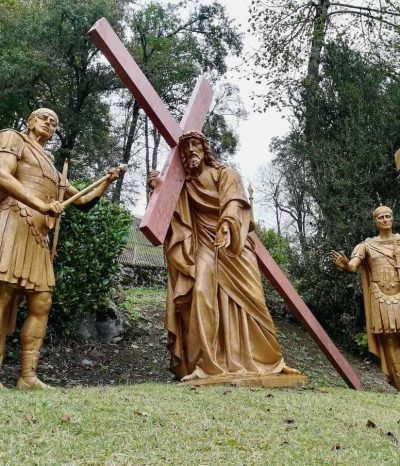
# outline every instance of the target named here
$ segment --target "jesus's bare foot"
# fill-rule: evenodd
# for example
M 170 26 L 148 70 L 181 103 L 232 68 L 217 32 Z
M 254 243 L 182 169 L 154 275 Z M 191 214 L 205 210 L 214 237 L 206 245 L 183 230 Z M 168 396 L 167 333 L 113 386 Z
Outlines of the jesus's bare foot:
M 300 372 L 296 369 L 290 367 L 285 364 L 282 369 L 282 373 L 285 374 L 291 375 L 294 374 L 300 374 Z
M 186 376 L 181 379 L 182 382 L 188 381 L 196 379 L 203 379 L 209 377 L 211 377 L 205 373 L 201 368 L 197 367 L 196 368 L 191 374 L 190 374 Z

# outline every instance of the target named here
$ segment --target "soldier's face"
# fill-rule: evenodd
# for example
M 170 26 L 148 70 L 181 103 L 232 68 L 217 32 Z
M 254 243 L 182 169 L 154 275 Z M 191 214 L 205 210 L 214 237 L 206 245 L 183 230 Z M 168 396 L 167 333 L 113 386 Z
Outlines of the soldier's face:
M 46 140 L 50 139 L 53 135 L 57 127 L 57 122 L 53 115 L 46 114 L 35 114 L 32 118 L 29 123 L 29 129 L 38 137 L 42 139 Z
M 202 143 L 199 139 L 195 138 L 188 138 L 181 143 L 181 149 L 183 153 L 186 163 L 188 169 L 192 170 L 198 168 L 204 158 L 204 151 Z
M 393 218 L 392 214 L 388 212 L 384 212 L 376 217 L 375 219 L 376 225 L 377 226 L 379 230 L 391 230 L 393 225 Z

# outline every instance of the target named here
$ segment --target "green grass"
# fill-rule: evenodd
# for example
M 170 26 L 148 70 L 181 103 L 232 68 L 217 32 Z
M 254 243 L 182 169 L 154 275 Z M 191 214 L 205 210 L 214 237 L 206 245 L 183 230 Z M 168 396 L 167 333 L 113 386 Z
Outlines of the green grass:
M 399 465 L 400 459 L 400 399 L 399 395 L 352 391 L 347 389 L 301 390 L 273 390 L 221 387 L 203 387 L 195 390 L 190 387 L 167 384 L 146 384 L 111 388 L 80 388 L 45 392 L 23 393 L 12 390 L 2 391 L 0 401 L 0 465 L 223 465 L 357 465 L 364 466 Z M 366 426 L 369 419 L 376 427 Z
M 124 290 L 125 295 L 125 299 L 121 306 L 129 313 L 133 321 L 140 317 L 141 313 L 141 309 L 146 308 L 162 309 L 165 307 L 166 299 L 166 288 L 129 288 Z

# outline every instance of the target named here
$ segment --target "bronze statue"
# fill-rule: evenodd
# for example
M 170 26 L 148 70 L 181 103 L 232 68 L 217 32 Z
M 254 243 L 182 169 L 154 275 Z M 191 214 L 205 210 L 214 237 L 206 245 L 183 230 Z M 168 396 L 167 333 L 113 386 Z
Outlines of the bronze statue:
M 361 266 L 363 292 L 369 351 L 380 357 L 382 372 L 388 376 L 390 383 L 400 390 L 400 235 L 392 233 L 393 221 L 393 214 L 391 208 L 384 206 L 380 206 L 372 212 L 375 224 L 379 230 L 379 236 L 367 239 L 355 247 L 350 260 L 343 254 L 336 251 L 331 252 L 332 259 L 336 266 L 350 272 L 356 272 Z
M 253 227 L 251 217 L 252 213 L 239 174 L 234 170 L 215 161 L 203 133 L 193 131 L 184 134 L 180 139 L 180 147 L 186 174 L 186 180 L 177 205 L 164 246 L 167 259 L 169 276 L 166 318 L 166 325 L 169 335 L 168 348 L 171 353 L 171 370 L 179 378 L 183 380 L 229 377 L 240 378 L 284 373 L 299 374 L 296 370 L 286 366 L 276 337 L 274 324 L 265 303 L 260 274 L 254 252 L 254 245 L 248 234 Z M 149 177 L 149 185 L 154 188 L 156 172 Z
M 53 268 L 48 245 L 48 231 L 54 224 L 54 217 L 59 216 L 63 210 L 63 205 L 58 199 L 59 189 L 65 189 L 65 195 L 67 199 L 77 194 L 77 190 L 70 185 L 60 186 L 61 176 L 54 166 L 52 155 L 44 149 L 45 144 L 54 134 L 58 124 L 58 118 L 53 110 L 41 108 L 30 114 L 26 134 L 10 129 L 0 131 L 0 367 L 3 360 L 6 336 L 15 330 L 16 311 L 24 295 L 28 306 L 28 315 L 23 325 L 20 336 L 21 350 L 21 373 L 17 383 L 18 389 L 41 389 L 49 387 L 37 378 L 36 372 L 41 348 L 45 334 L 52 301 L 51 297 L 55 282 Z M 74 204 L 88 210 L 119 175 L 119 169 L 109 171 L 109 177 L 88 194 L 75 200 Z

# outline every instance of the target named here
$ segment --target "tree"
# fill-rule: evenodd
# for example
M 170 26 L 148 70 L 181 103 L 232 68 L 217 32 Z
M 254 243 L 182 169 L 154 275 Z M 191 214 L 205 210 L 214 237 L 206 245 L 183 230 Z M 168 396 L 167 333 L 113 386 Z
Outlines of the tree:
M 255 53 L 254 62 L 257 67 L 253 74 L 257 83 L 264 84 L 262 93 L 256 97 L 263 102 L 262 108 L 275 105 L 281 107 L 290 104 L 300 116 L 298 104 L 304 105 L 301 115 L 304 119 L 306 137 L 311 138 L 318 128 L 313 122 L 312 112 L 315 105 L 314 98 L 320 84 L 320 65 L 327 42 L 339 38 L 358 44 L 378 56 L 381 45 L 389 46 L 394 32 L 400 25 L 400 9 L 396 2 L 389 0 L 383 0 L 378 3 L 372 0 L 362 2 L 319 0 L 312 1 L 300 0 L 271 0 L 267 2 L 263 0 L 253 0 L 250 9 L 251 18 L 249 31 L 253 31 L 260 40 L 260 49 Z
M 109 166 L 120 161 L 139 171 L 145 166 L 147 172 L 156 166 L 162 144 L 160 136 L 141 112 L 138 104 L 124 88 L 113 70 L 102 60 L 96 47 L 87 34 L 90 27 L 102 16 L 106 16 L 120 37 L 127 35 L 127 46 L 170 110 L 178 119 L 182 114 L 198 76 L 206 72 L 214 84 L 227 71 L 225 60 L 228 54 L 239 54 L 241 50 L 241 36 L 232 25 L 222 6 L 215 2 L 205 6 L 192 1 L 163 5 L 158 2 L 151 2 L 144 8 L 126 0 L 47 0 L 39 1 L 5 0 L 0 6 L 0 57 L 2 64 L 0 71 L 0 85 L 3 91 L 0 103 L 0 126 L 23 129 L 26 118 L 33 109 L 39 106 L 51 107 L 59 114 L 61 124 L 52 148 L 60 167 L 66 156 L 71 160 L 69 178 L 85 179 L 98 176 Z M 210 116 L 209 132 L 221 138 L 222 143 L 217 147 L 220 157 L 226 157 L 233 153 L 237 144 L 237 136 L 227 121 L 224 112 L 243 116 L 242 106 L 238 104 L 237 89 L 227 85 L 222 88 L 226 101 L 221 100 Z M 131 177 L 126 190 L 135 194 L 138 190 L 138 181 Z M 115 201 L 120 201 L 123 176 L 112 193 Z M 187 17 L 184 7 L 188 5 L 193 8 Z
M 302 250 L 293 268 L 297 273 L 299 290 L 318 316 L 334 334 L 347 343 L 351 341 L 353 334 L 362 329 L 363 323 L 362 301 L 356 277 L 343 276 L 335 271 L 328 258 L 330 249 L 343 249 L 348 255 L 354 246 L 365 238 L 375 235 L 370 212 L 381 202 L 395 208 L 395 219 L 399 213 L 398 200 L 400 196 L 400 188 L 393 165 L 393 154 L 400 145 L 400 82 L 390 78 L 390 72 L 384 67 L 371 61 L 367 56 L 353 50 L 346 44 L 340 41 L 328 44 L 321 63 L 320 86 L 315 98 L 314 117 L 319 129 L 311 145 L 300 128 L 294 127 L 288 137 L 278 140 L 274 145 L 276 157 L 274 163 L 283 170 L 284 191 L 290 195 L 284 202 L 295 205 L 298 193 L 299 179 L 291 174 L 298 173 L 301 167 L 301 187 L 309 199 L 311 210 L 307 218 L 309 222 L 306 239 L 307 248 Z
M 224 8 L 215 1 L 210 5 L 199 5 L 195 2 L 191 3 L 192 9 L 188 17 L 184 16 L 183 3 L 162 5 L 158 2 L 151 2 L 147 7 L 134 11 L 129 27 L 132 35 L 127 45 L 135 60 L 174 116 L 179 120 L 183 113 L 198 76 L 207 73 L 210 80 L 214 83 L 226 72 L 227 66 L 225 61 L 228 54 L 239 54 L 242 46 L 240 35 L 226 15 Z M 146 173 L 156 166 L 160 143 L 160 137 L 144 117 L 140 117 L 140 108 L 133 98 L 125 93 L 124 107 L 131 110 L 127 113 L 127 119 L 122 123 L 124 138 L 121 162 L 130 163 L 139 135 L 144 135 Z M 228 126 L 219 105 L 209 119 L 214 119 L 212 127 L 224 133 L 225 145 L 220 145 L 220 151 L 233 152 L 238 141 Z M 117 182 L 113 197 L 119 203 L 124 178 L 122 176 Z M 225 94 L 229 100 L 238 92 L 231 86 L 225 86 Z M 138 144 L 142 145 L 140 139 Z
M 0 38 L 2 45 L 0 52 L 2 67 L 0 73 L 0 85 L 5 91 L 5 99 L 1 99 L 0 105 L 1 125 L 20 126 L 33 108 L 40 106 L 46 106 L 55 110 L 59 115 L 61 124 L 57 134 L 60 140 L 59 159 L 84 157 L 83 150 L 97 148 L 99 158 L 106 157 L 105 151 L 101 152 L 100 147 L 113 146 L 107 130 L 109 122 L 108 106 L 102 99 L 104 95 L 115 87 L 117 82 L 108 67 L 97 60 L 98 51 L 86 33 L 92 24 L 101 16 L 107 16 L 115 28 L 120 31 L 120 22 L 124 15 L 125 1 L 121 0 L 44 0 L 40 2 L 12 2 L 13 8 L 3 7 L 0 16 L 1 29 Z
M 203 129 L 204 134 L 208 137 L 216 159 L 222 163 L 229 163 L 230 159 L 235 153 L 238 147 L 239 141 L 238 136 L 230 124 L 230 120 L 242 120 L 247 118 L 247 113 L 240 97 L 238 87 L 228 82 L 224 82 L 215 89 L 214 98 Z

